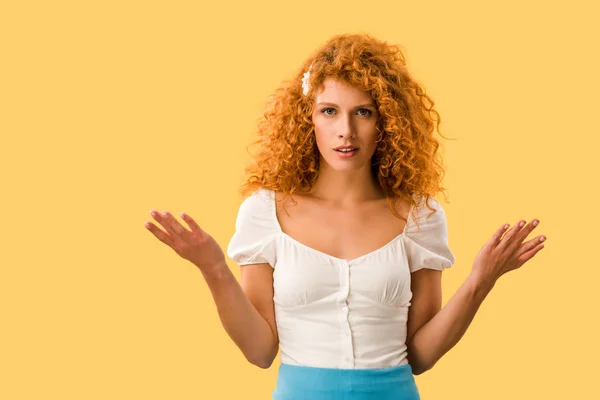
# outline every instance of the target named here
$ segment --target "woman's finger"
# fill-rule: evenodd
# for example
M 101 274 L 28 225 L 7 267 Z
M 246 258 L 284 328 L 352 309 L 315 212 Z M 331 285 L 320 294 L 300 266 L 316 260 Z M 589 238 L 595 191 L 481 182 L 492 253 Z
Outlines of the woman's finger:
M 515 235 L 510 242 L 506 247 L 506 251 L 511 254 L 513 254 L 518 251 L 519 248 L 521 248 L 523 242 L 532 231 L 538 226 L 540 221 L 538 219 L 534 219 L 522 228 L 519 232 L 515 233 Z
M 502 236 L 510 226 L 509 224 L 505 224 L 498 228 L 496 232 L 492 235 L 491 242 L 494 246 L 494 247 L 498 245 L 502 237 Z
M 204 233 L 204 232 L 196 222 L 188 215 L 184 213 L 180 213 L 180 215 L 184 221 L 188 224 L 192 231 L 200 234 Z
M 537 254 L 540 250 L 544 248 L 544 243 L 540 243 L 532 249 L 524 253 L 517 259 L 518 265 L 519 267 Z
M 516 250 L 521 246 L 521 244 L 529 235 L 539 224 L 539 219 L 533 219 L 529 224 L 525 225 L 523 229 L 517 234 L 511 245 L 509 245 L 509 250 L 514 252 Z
M 165 228 L 170 235 L 174 236 L 180 236 L 189 231 L 180 224 L 168 211 L 165 211 L 160 214 L 160 219 L 157 219 Z
M 508 247 L 510 246 L 513 241 L 513 240 L 518 234 L 521 230 L 525 224 L 525 221 L 521 220 L 516 224 L 507 232 L 506 233 L 498 245 L 498 248 L 502 251 Z
M 542 235 L 537 237 L 522 244 L 519 248 L 515 254 L 516 257 L 518 257 L 534 248 L 544 241 L 545 241 L 545 236 Z
M 155 225 L 150 222 L 146 221 L 145 221 L 144 225 L 150 232 L 162 242 L 171 247 L 173 247 L 172 245 L 172 241 L 170 236 Z

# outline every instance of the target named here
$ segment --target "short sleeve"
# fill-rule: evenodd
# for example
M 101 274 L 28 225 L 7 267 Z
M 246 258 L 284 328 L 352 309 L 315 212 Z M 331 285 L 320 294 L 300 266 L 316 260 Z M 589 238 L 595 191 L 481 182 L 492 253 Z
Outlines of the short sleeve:
M 432 212 L 425 203 L 424 197 L 418 203 L 408 219 L 405 231 L 405 244 L 410 272 L 415 272 L 421 269 L 425 268 L 443 271 L 444 269 L 449 268 L 455 263 L 455 257 L 448 245 L 448 233 L 446 215 L 442 207 L 434 198 L 429 197 L 429 205 L 437 211 L 432 214 Z M 414 221 L 418 221 L 418 226 Z
M 259 189 L 244 200 L 240 206 L 238 212 L 235 225 L 235 231 L 227 247 L 227 255 L 233 260 L 241 266 L 250 264 L 269 263 L 274 269 L 276 262 L 276 255 L 275 240 L 277 231 L 271 206 L 268 197 L 268 193 L 263 189 Z

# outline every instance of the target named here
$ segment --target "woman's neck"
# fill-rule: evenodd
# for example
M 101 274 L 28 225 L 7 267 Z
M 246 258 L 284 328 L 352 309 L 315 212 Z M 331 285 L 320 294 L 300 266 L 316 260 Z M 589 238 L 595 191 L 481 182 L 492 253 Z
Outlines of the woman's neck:
M 343 208 L 349 207 L 369 201 L 385 199 L 386 195 L 369 169 L 365 169 L 349 171 L 338 171 L 326 169 L 321 170 L 316 181 L 307 195 L 326 201 Z

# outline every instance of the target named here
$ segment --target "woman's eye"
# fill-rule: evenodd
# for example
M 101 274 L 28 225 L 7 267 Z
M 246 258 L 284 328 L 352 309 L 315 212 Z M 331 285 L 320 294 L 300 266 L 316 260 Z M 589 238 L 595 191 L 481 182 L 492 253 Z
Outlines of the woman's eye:
M 369 116 L 373 113 L 370 110 L 362 108 L 364 109 L 358 109 L 359 115 L 364 116 Z M 326 108 L 320 111 L 326 115 L 333 115 L 333 113 L 329 113 L 329 111 L 335 111 L 335 109 L 331 108 Z M 360 113 L 361 111 L 366 113 Z

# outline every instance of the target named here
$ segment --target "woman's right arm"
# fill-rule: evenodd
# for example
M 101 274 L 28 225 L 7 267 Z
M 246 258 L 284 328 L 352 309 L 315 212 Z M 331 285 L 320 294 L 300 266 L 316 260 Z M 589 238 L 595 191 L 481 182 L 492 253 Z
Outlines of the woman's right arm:
M 267 263 L 245 265 L 241 267 L 241 286 L 223 259 L 222 265 L 218 268 L 207 270 L 201 270 L 205 280 L 209 287 L 216 305 L 222 325 L 230 337 L 243 353 L 248 361 L 253 364 L 265 369 L 270 367 L 276 356 L 279 348 L 279 343 L 275 317 L 273 298 L 273 268 Z
M 241 350 L 249 362 L 262 368 L 269 368 L 278 352 L 279 343 L 275 319 L 273 297 L 273 269 L 268 263 L 244 265 L 241 269 L 241 286 L 226 263 L 223 251 L 213 237 L 203 230 L 189 215 L 182 213 L 181 217 L 190 226 L 191 231 L 182 226 L 168 211 L 159 213 L 152 210 L 151 215 L 165 228 L 166 232 L 149 222 L 145 223 L 146 228 L 152 232 L 160 241 L 166 244 L 182 257 L 193 263 L 201 272 L 211 291 L 223 326 L 231 338 Z

